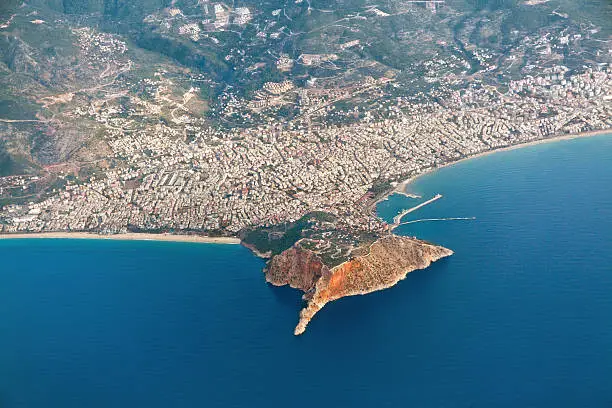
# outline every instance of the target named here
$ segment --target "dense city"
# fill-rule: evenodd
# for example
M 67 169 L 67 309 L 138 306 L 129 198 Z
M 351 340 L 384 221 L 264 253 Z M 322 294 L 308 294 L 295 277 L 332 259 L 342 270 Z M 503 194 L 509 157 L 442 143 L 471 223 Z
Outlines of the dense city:
M 391 192 L 401 181 L 450 162 L 491 150 L 553 137 L 612 128 L 612 68 L 608 62 L 595 62 L 571 69 L 561 63 L 560 53 L 582 52 L 580 35 L 570 26 L 539 38 L 524 37 L 513 53 L 496 56 L 476 48 L 463 60 L 454 54 L 419 62 L 423 75 L 404 79 L 402 73 L 373 61 L 350 81 L 345 72 L 329 78 L 310 76 L 265 82 L 252 93 L 237 92 L 231 85 L 221 91 L 207 117 L 200 114 L 209 108 L 198 86 L 213 83 L 210 77 L 189 70 L 145 69 L 134 58 L 129 44 L 119 36 L 100 32 L 90 27 L 70 28 L 86 66 L 97 74 L 94 85 L 39 99 L 54 114 L 53 119 L 38 118 L 32 122 L 47 124 L 56 121 L 89 123 L 101 146 L 90 161 L 46 166 L 45 170 L 58 178 L 57 187 L 28 201 L 28 192 L 42 180 L 40 174 L 11 175 L 0 179 L 0 195 L 25 199 L 6 203 L 0 212 L 1 233 L 56 231 L 92 231 L 109 234 L 131 231 L 185 232 L 235 236 L 246 230 L 292 222 L 314 211 L 337 215 L 345 229 L 385 232 L 390 227 L 376 217 L 373 210 L 375 202 Z M 260 13 L 245 7 L 233 9 L 222 3 L 200 3 L 205 19 L 195 23 L 179 8 L 167 8 L 144 19 L 169 35 L 182 36 L 193 42 L 214 41 L 212 34 L 246 26 Z M 335 64 L 356 64 L 341 53 L 362 47 L 359 39 L 337 43 L 338 53 L 279 54 L 273 57 L 276 71 L 290 73 L 296 67 L 329 67 Z M 266 63 L 253 64 L 243 50 L 233 49 L 226 55 L 228 61 L 241 55 L 251 71 L 265 69 Z M 370 18 L 387 18 L 389 14 L 371 7 L 362 14 Z M 274 36 L 267 28 L 253 33 L 257 41 Z M 96 170 L 84 177 L 79 171 L 85 162 Z M 416 11 L 435 14 L 435 3 Z M 513 71 L 513 64 L 524 57 L 521 71 Z M 273 10 L 268 17 L 277 19 L 282 10 Z

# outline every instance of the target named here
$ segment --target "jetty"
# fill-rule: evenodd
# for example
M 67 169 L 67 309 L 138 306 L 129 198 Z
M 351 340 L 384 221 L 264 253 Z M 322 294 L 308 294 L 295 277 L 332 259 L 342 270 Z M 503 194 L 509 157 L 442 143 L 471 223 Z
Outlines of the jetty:
M 422 196 L 404 191 L 396 191 L 395 194 L 403 195 L 404 196 L 413 199 L 418 199 L 422 198 Z
M 404 216 L 425 206 L 443 197 L 442 196 L 441 194 L 436 194 L 434 197 L 426 201 L 411 208 L 402 211 L 396 215 L 393 219 L 393 225 L 396 226 L 400 225 L 401 221 L 401 220 Z
M 474 220 L 477 218 L 475 217 L 448 217 L 446 218 L 432 218 L 420 219 L 403 222 L 398 224 L 394 224 L 393 229 L 398 227 L 402 225 L 404 225 L 423 222 L 436 221 L 445 221 L 466 220 Z

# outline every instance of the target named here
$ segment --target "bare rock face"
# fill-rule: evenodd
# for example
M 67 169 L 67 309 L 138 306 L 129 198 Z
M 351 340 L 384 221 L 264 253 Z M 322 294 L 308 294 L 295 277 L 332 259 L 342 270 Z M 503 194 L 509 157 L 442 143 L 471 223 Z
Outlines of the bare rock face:
M 293 288 L 299 289 L 305 292 L 311 291 L 324 272 L 329 274 L 329 268 L 324 265 L 320 257 L 313 252 L 299 247 L 293 247 L 286 250 L 277 256 L 273 257 L 266 269 L 266 281 L 276 286 L 288 285 Z
M 374 242 L 365 255 L 358 256 L 331 269 L 327 268 L 318 256 L 311 251 L 294 247 L 273 258 L 266 271 L 266 279 L 277 286 L 286 284 L 305 291 L 306 307 L 301 311 L 299 321 L 294 332 L 295 336 L 302 334 L 315 314 L 329 302 L 346 296 L 361 295 L 393 286 L 410 272 L 427 267 L 438 259 L 454 254 L 451 250 L 412 238 L 396 236 L 386 236 Z

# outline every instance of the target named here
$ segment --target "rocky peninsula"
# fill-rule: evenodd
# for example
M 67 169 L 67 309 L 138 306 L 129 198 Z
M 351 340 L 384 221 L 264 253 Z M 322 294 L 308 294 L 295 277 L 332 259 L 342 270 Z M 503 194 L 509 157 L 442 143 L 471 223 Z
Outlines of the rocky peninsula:
M 301 247 L 300 242 L 272 258 L 265 269 L 266 281 L 277 286 L 287 285 L 305 292 L 303 298 L 307 303 L 300 313 L 299 321 L 294 332 L 295 336 L 302 334 L 315 314 L 330 302 L 346 296 L 361 295 L 391 287 L 404 278 L 409 272 L 426 268 L 433 262 L 453 254 L 451 250 L 413 238 L 388 235 L 378 239 L 365 248 L 363 254 L 351 258 L 333 267 L 326 265 L 322 258 L 314 252 Z

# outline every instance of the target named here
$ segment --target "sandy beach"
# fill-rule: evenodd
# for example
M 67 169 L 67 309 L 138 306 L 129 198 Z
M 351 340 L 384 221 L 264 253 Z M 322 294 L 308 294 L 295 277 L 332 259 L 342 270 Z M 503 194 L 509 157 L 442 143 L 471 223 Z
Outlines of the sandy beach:
M 137 241 L 160 241 L 179 242 L 202 243 L 231 244 L 240 244 L 240 239 L 231 237 L 211 237 L 195 235 L 157 234 L 151 233 L 130 233 L 106 235 L 83 232 L 50 232 L 46 233 L 22 233 L 0 234 L 0 239 L 95 239 Z
M 462 158 L 458 160 L 449 162 L 440 166 L 430 168 L 399 183 L 389 195 L 396 193 L 407 194 L 406 189 L 408 185 L 418 178 L 424 175 L 439 169 L 457 164 L 464 161 L 486 156 L 500 152 L 513 150 L 536 145 L 556 142 L 566 140 L 590 137 L 601 135 L 612 134 L 612 129 L 607 129 L 605 130 L 599 130 L 574 134 L 570 134 L 557 136 L 509 146 L 486 151 Z M 383 198 L 384 201 L 388 196 Z

